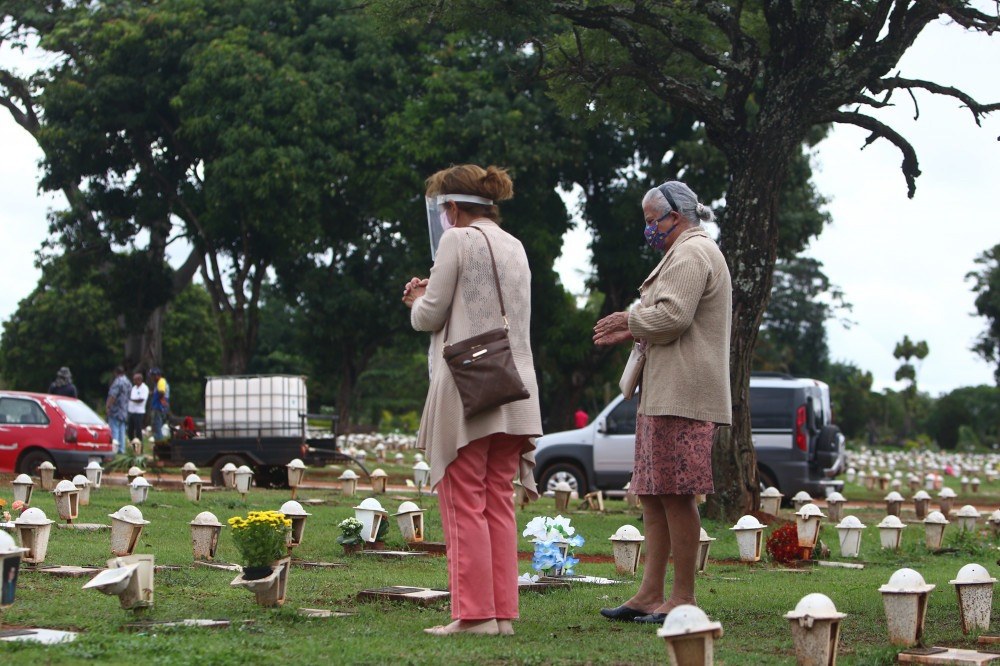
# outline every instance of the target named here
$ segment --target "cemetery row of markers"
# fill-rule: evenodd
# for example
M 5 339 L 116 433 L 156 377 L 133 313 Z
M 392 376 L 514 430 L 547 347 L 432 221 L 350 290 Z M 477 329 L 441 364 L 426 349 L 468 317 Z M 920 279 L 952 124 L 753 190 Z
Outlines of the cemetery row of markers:
M 144 526 L 149 524 L 137 507 L 128 504 L 111 515 L 111 554 L 107 567 L 83 586 L 118 597 L 124 609 L 148 608 L 153 602 L 154 556 L 133 554 Z M 0 531 L 0 551 L 4 584 L 0 606 L 13 604 L 20 562 L 36 567 L 45 561 L 53 522 L 39 508 L 29 507 L 35 481 L 23 474 L 13 481 L 15 502 L 27 507 L 11 525 L 20 543 Z M 790 621 L 798 663 L 834 664 L 836 660 L 840 622 L 845 616 L 826 595 L 815 593 L 806 596 L 785 617 Z M 879 590 L 883 597 L 890 643 L 911 646 L 920 643 L 929 593 L 935 588 L 913 569 L 899 569 Z M 712 663 L 713 641 L 722 634 L 721 624 L 710 621 L 703 611 L 690 605 L 673 609 L 657 633 L 666 643 L 669 660 L 675 664 Z M 994 580 L 978 563 L 963 566 L 954 580 L 963 632 L 989 628 Z M 88 504 L 90 490 L 101 487 L 101 468 L 95 462 L 87 467 L 87 475 L 55 484 L 48 470 L 39 468 L 42 488 L 50 487 L 61 520 L 72 526 L 80 506 Z M 253 580 L 241 573 L 230 584 L 249 590 L 263 607 L 284 604 L 290 557 L 277 562 L 268 575 Z M 806 495 L 795 496 L 796 533 L 803 558 L 808 560 L 817 544 L 822 519 L 827 517 Z M 223 525 L 209 511 L 199 513 L 190 523 L 194 561 L 213 561 Z M 618 573 L 636 574 L 644 536 L 632 525 L 622 525 L 611 538 Z M 928 549 L 939 549 L 948 518 L 951 497 L 939 497 L 941 511 L 926 511 L 930 497 L 914 496 L 915 514 L 924 514 L 925 542 Z M 733 528 L 742 562 L 760 561 L 764 525 L 752 515 L 742 517 Z M 389 515 L 376 498 L 367 498 L 354 508 L 365 542 L 374 542 Z M 898 549 L 904 524 L 898 519 L 902 498 L 886 497 L 887 516 L 878 526 L 882 548 Z M 418 544 L 424 539 L 423 511 L 412 502 L 404 502 L 396 516 L 407 543 Z M 847 515 L 837 523 L 842 557 L 858 557 L 863 526 L 856 517 Z M 302 542 L 307 514 L 300 503 L 291 499 L 279 511 L 292 522 L 286 542 L 289 553 Z M 245 495 L 251 486 L 252 470 L 236 467 L 223 473 L 225 485 Z M 134 505 L 145 502 L 150 486 L 139 467 L 129 470 L 129 488 Z M 185 493 L 189 500 L 199 502 L 202 484 L 191 464 L 185 465 Z M 772 487 L 761 493 L 761 512 L 777 515 L 783 495 Z M 975 530 L 979 512 L 969 505 L 957 511 L 959 530 Z M 706 570 L 712 538 L 702 529 L 697 562 L 698 571 Z M 301 483 L 306 467 L 297 459 L 288 464 L 290 485 L 294 492 Z M 830 519 L 839 519 L 846 499 L 834 492 L 826 501 Z M 356 493 L 356 475 L 344 474 L 341 489 L 346 496 Z M 557 508 L 565 512 L 569 495 L 561 486 L 556 494 Z M 1000 529 L 1000 510 L 989 519 L 995 533 Z M 415 474 L 425 471 L 426 463 L 415 470 Z

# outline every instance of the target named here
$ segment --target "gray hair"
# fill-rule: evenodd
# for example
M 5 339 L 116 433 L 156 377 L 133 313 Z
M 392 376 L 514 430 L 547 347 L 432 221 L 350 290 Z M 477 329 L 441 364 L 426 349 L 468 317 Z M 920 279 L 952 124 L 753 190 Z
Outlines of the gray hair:
M 699 225 L 703 222 L 711 222 L 715 220 L 714 212 L 708 207 L 698 202 L 697 196 L 684 182 L 674 180 L 666 182 L 656 188 L 650 189 L 643 198 L 642 207 L 651 204 L 656 212 L 657 217 L 676 210 L 693 224 Z M 671 205 L 663 190 L 667 191 L 676 205 L 676 209 Z

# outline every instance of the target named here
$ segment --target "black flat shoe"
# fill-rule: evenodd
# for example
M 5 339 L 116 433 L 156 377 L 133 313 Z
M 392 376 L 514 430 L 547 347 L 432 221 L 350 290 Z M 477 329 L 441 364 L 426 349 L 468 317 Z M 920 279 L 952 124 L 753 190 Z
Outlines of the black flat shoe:
M 633 621 L 640 623 L 653 624 L 663 624 L 664 621 L 667 615 L 666 613 L 652 613 L 643 615 L 633 618 Z
M 624 605 L 614 608 L 605 608 L 600 610 L 600 614 L 606 618 L 616 621 L 623 621 L 627 622 L 646 615 L 644 611 L 634 609 Z

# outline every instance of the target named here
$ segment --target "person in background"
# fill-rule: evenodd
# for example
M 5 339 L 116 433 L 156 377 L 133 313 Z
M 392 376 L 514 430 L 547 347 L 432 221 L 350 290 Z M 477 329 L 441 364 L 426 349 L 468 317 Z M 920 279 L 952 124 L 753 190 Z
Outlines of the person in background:
M 116 444 L 118 454 L 124 454 L 127 441 L 127 423 L 128 409 L 131 386 L 126 376 L 123 366 L 117 366 L 114 371 L 114 377 L 110 385 L 106 401 L 106 413 L 112 434 L 112 438 Z
M 640 303 L 628 311 L 614 313 L 596 322 L 593 339 L 596 345 L 632 344 L 637 339 L 646 354 L 637 409 L 634 468 L 629 490 L 641 499 L 647 552 L 639 591 L 619 607 L 601 609 L 601 614 L 612 620 L 661 624 L 672 609 L 683 604 L 695 605 L 695 561 L 701 529 L 696 496 L 714 493 L 712 450 L 715 428 L 732 423 L 729 371 L 732 297 L 731 277 L 723 253 L 700 224 L 715 218 L 711 210 L 699 202 L 694 192 L 681 181 L 670 181 L 648 191 L 642 201 L 646 243 L 663 257 L 640 287 Z M 672 555 L 674 574 L 669 598 L 664 595 L 666 571 Z
M 149 388 L 143 381 L 143 375 L 140 373 L 135 373 L 132 378 L 132 384 L 130 391 L 128 410 L 128 429 L 127 436 L 130 441 L 134 439 L 141 439 L 149 393 Z
M 153 387 L 151 398 L 150 409 L 152 420 L 153 437 L 155 442 L 161 442 L 168 438 L 163 433 L 164 424 L 168 423 L 168 416 L 170 412 L 170 393 L 169 386 L 160 369 L 154 367 L 149 372 Z
M 55 380 L 51 383 L 47 392 L 51 394 L 78 398 L 77 389 L 73 383 L 72 376 L 70 369 L 64 366 L 59 369 Z
M 585 410 L 578 408 L 574 415 L 575 428 L 579 429 L 585 427 L 589 421 L 589 416 Z

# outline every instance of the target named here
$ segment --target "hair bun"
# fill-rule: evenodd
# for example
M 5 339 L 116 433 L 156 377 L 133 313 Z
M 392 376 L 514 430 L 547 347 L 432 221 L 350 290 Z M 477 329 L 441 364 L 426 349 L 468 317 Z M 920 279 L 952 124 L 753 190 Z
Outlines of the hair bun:
M 494 202 L 508 200 L 513 197 L 513 183 L 506 169 L 492 165 L 487 167 L 486 171 L 481 180 L 483 188 Z
M 698 203 L 696 207 L 696 214 L 699 220 L 709 222 L 715 221 L 715 215 L 711 208 L 708 207 L 701 203 Z

